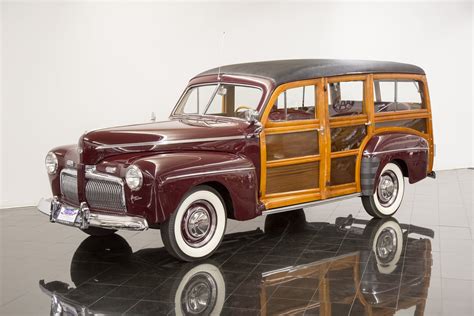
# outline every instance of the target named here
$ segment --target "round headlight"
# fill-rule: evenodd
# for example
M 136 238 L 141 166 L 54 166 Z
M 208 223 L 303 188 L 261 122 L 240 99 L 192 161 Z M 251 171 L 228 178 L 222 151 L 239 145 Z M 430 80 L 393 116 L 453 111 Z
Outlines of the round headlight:
M 130 166 L 126 173 L 125 179 L 128 186 L 131 190 L 138 190 L 141 188 L 143 181 L 143 176 L 141 170 L 136 166 L 131 165 L 133 166 Z
M 56 156 L 53 152 L 49 152 L 46 156 L 45 160 L 45 164 L 47 172 L 50 174 L 55 174 L 58 168 L 58 160 Z

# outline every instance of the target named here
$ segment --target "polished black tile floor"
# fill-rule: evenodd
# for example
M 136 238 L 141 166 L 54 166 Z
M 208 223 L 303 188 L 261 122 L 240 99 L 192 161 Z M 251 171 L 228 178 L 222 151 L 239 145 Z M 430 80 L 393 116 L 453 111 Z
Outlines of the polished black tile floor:
M 229 221 L 225 240 L 215 255 L 205 261 L 194 263 L 177 262 L 165 251 L 158 231 L 151 230 L 143 233 L 122 232 L 112 237 L 88 237 L 81 231 L 50 222 L 33 208 L 0 209 L 1 236 L 0 269 L 0 315 L 47 315 L 61 310 L 64 315 L 91 314 L 250 315 L 363 315 L 367 314 L 400 315 L 473 315 L 473 282 L 474 250 L 472 225 L 474 170 L 465 170 L 439 172 L 436 180 L 428 179 L 407 187 L 403 205 L 394 219 L 372 220 L 366 214 L 357 198 L 301 211 L 277 214 L 245 222 Z

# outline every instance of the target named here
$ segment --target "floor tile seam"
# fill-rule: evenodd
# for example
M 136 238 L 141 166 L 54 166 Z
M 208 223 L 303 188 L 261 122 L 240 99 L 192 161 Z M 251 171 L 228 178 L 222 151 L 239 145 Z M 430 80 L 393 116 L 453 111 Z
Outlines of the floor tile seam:
M 308 302 L 305 309 L 305 313 L 308 308 L 310 303 L 314 298 L 320 287 L 322 281 L 323 280 L 319 279 L 317 288 L 315 290 L 312 297 L 311 298 Z M 335 206 L 330 214 L 326 216 L 325 222 L 329 222 L 333 215 L 336 211 L 340 205 L 339 204 Z M 347 234 L 347 232 L 346 232 L 340 244 L 336 253 L 338 252 L 343 242 L 344 238 Z M 332 263 L 330 263 L 327 268 L 323 275 L 326 275 L 328 272 Z M 298 261 L 300 259 L 301 255 L 298 257 Z M 311 240 L 313 241 L 316 237 L 315 237 Z
M 236 250 L 232 252 L 230 256 L 220 264 L 220 268 L 221 267 L 232 258 L 242 249 L 243 249 L 248 246 L 253 244 L 261 240 L 262 237 L 248 244 L 244 244 L 236 249 Z M 269 248 L 272 249 L 274 248 Z
M 442 237 L 441 234 L 441 226 L 440 224 L 438 227 L 439 231 L 438 229 L 440 235 L 438 239 L 439 241 L 439 251 L 440 249 L 439 264 L 440 275 L 442 278 L 443 272 L 443 266 L 441 258 L 441 241 L 440 241 Z M 440 188 L 440 184 L 438 181 L 437 188 L 437 192 L 436 196 L 438 197 L 438 207 L 441 211 L 440 202 L 439 199 Z M 441 298 L 442 301 L 444 296 L 443 291 L 443 285 L 441 280 L 440 292 Z M 443 304 L 441 304 L 441 313 L 443 314 L 444 311 Z M 441 225 L 441 212 L 440 210 L 440 223 Z M 428 291 L 429 293 L 429 288 Z
M 256 270 L 256 269 L 271 252 L 271 251 L 277 247 L 277 246 L 286 235 L 289 228 L 289 226 L 287 225 L 281 236 L 274 246 L 270 248 L 266 255 L 260 260 L 248 274 L 247 277 L 254 271 Z M 245 281 L 248 278 L 246 278 L 240 282 L 234 289 L 229 295 L 228 298 L 230 298 L 236 291 Z M 229 258 L 230 259 L 237 251 Z M 224 302 L 228 301 L 227 300 L 226 298 Z M 240 249 L 244 247 L 243 245 L 242 247 L 238 249 Z M 271 296 L 266 300 L 270 299 Z M 266 305 L 266 301 L 264 304 Z
M 6 302 L 1 304 L 0 307 L 1 308 L 3 308 L 14 302 L 23 297 L 32 291 L 28 291 L 26 292 L 25 292 L 14 298 L 9 300 L 9 301 Z
M 322 281 L 323 280 L 319 279 L 318 285 L 314 293 L 313 294 L 312 298 L 310 300 L 307 305 L 307 310 L 309 303 L 310 305 L 310 301 L 313 301 L 315 296 L 319 289 L 322 282 Z M 346 232 L 342 240 L 338 248 L 339 249 L 335 252 L 337 257 L 338 254 L 341 246 L 342 246 L 343 242 L 345 239 L 344 237 L 348 234 L 348 231 L 346 231 Z M 333 262 L 330 262 L 325 271 L 322 275 L 324 276 L 329 272 L 331 267 L 333 264 Z
M 398 303 L 399 301 L 402 284 L 402 282 L 404 274 L 405 265 L 407 248 L 408 244 L 408 234 L 403 246 L 404 252 L 402 262 L 402 267 L 401 271 L 399 284 L 397 294 L 396 310 L 398 310 Z M 408 232 L 410 228 L 409 226 L 408 230 Z
M 407 235 L 406 242 L 405 240 L 402 244 L 403 250 L 402 266 L 399 283 L 397 294 L 396 309 L 397 310 L 398 310 L 398 306 L 400 294 L 402 283 L 403 277 L 403 273 L 405 266 L 406 255 L 408 244 L 408 240 L 409 238 L 407 233 Z M 410 214 L 410 218 L 407 230 L 407 232 L 410 232 L 413 220 L 413 216 L 415 212 L 414 207 L 415 203 L 415 199 L 414 201 L 412 201 L 410 210 L 411 210 Z M 415 195 L 416 193 L 416 186 L 415 188 Z M 402 236 L 404 236 L 403 235 L 403 231 L 402 232 Z M 402 237 L 402 242 L 404 238 Z
M 471 218 L 469 216 L 468 209 L 464 202 L 464 199 L 460 198 L 461 202 L 464 207 L 463 208 L 466 216 L 466 220 L 467 219 Z M 455 172 L 459 192 L 462 192 L 461 187 L 459 176 L 457 172 Z M 474 236 L 473 233 L 473 227 L 471 227 L 469 221 L 468 222 L 468 227 L 470 232 L 471 238 L 472 240 Z
M 287 226 L 281 237 L 277 243 L 271 250 L 273 250 L 281 241 L 286 234 L 289 227 Z M 277 286 L 274 290 L 265 301 L 265 306 L 269 300 L 273 297 L 273 295 L 277 290 L 280 286 Z M 304 251 L 314 238 L 314 237 L 309 241 L 308 240 L 307 244 L 303 250 L 304 253 Z M 296 262 L 301 258 L 301 254 L 296 258 L 295 263 L 295 264 L 291 266 L 295 266 Z M 259 264 L 268 256 L 268 252 L 267 255 L 263 257 Z M 316 288 L 315 293 L 317 290 Z M 238 288 L 237 286 L 236 290 Z M 239 285 L 240 287 L 240 284 Z
M 125 311 L 120 315 L 122 315 L 126 314 L 141 302 L 144 300 L 141 299 L 139 300 L 134 304 L 131 306 Z
M 362 279 L 366 271 L 368 266 L 368 261 L 365 265 L 363 272 L 361 273 L 359 283 L 355 286 L 355 290 L 356 292 L 352 301 L 348 314 L 348 316 L 350 315 L 356 300 L 357 294 L 359 292 Z M 372 250 L 369 255 L 368 260 L 369 261 L 373 254 Z
M 95 304 L 102 299 L 122 285 L 122 284 L 127 281 L 124 281 L 121 285 L 117 286 L 105 293 L 98 299 L 92 303 L 90 304 L 87 305 L 90 306 L 91 306 Z M 88 283 L 88 281 L 92 279 L 94 277 L 92 277 L 80 285 Z M 106 270 L 101 273 L 100 274 L 104 273 L 110 269 L 112 269 L 113 266 Z M 137 273 L 130 278 L 130 279 L 135 276 L 138 275 L 138 271 Z M 110 297 L 113 298 L 118 298 L 116 297 Z M 92 283 L 95 284 L 97 283 Z

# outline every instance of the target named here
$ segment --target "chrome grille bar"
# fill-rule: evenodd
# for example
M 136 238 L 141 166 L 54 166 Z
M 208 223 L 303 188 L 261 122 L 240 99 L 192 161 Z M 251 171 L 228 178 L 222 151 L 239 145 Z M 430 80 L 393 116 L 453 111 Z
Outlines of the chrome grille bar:
M 86 174 L 85 197 L 90 208 L 100 210 L 126 212 L 126 207 L 124 185 L 122 179 L 106 174 L 96 172 L 95 168 L 85 170 Z M 79 204 L 77 180 L 77 170 L 68 168 L 61 170 L 60 182 L 61 194 L 65 199 L 77 205 Z
M 120 184 L 113 182 L 93 179 L 89 179 L 86 184 L 85 190 L 87 203 L 92 208 L 106 210 L 122 211 L 125 212 L 126 210 L 125 202 L 122 197 L 123 188 Z
M 67 200 L 75 204 L 79 204 L 78 192 L 77 181 L 77 170 L 73 169 L 62 169 L 60 176 L 60 188 L 62 196 Z
M 90 207 L 94 209 L 117 211 L 126 212 L 124 184 L 121 178 L 102 173 L 97 172 L 94 167 L 90 168 L 86 168 L 86 178 L 87 180 L 85 189 L 86 199 Z

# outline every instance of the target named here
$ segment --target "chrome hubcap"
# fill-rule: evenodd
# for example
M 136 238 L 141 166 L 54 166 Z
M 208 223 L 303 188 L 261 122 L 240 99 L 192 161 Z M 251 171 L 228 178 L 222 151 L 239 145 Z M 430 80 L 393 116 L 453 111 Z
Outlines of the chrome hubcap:
M 387 170 L 381 175 L 377 191 L 378 198 L 383 207 L 387 207 L 391 206 L 394 202 L 397 196 L 398 192 L 398 180 L 395 174 L 391 170 Z
M 198 207 L 191 215 L 189 219 L 187 224 L 190 235 L 194 238 L 200 238 L 204 236 L 209 230 L 210 226 L 210 219 L 208 214 L 204 208 Z
M 207 243 L 212 237 L 216 229 L 216 213 L 212 205 L 208 201 L 200 200 L 191 204 L 186 211 L 182 220 L 181 226 L 182 234 L 186 243 L 192 247 L 199 247 Z
M 385 228 L 380 234 L 376 242 L 376 246 L 377 256 L 383 263 L 387 263 L 392 260 L 397 249 L 397 242 L 398 244 L 397 237 L 395 231 L 391 228 Z
M 215 304 L 217 295 L 217 287 L 213 278 L 206 273 L 200 273 L 195 276 L 190 280 L 186 286 L 181 299 L 184 309 L 188 314 L 197 315 L 203 315 L 208 314 L 209 310 L 213 308 Z

